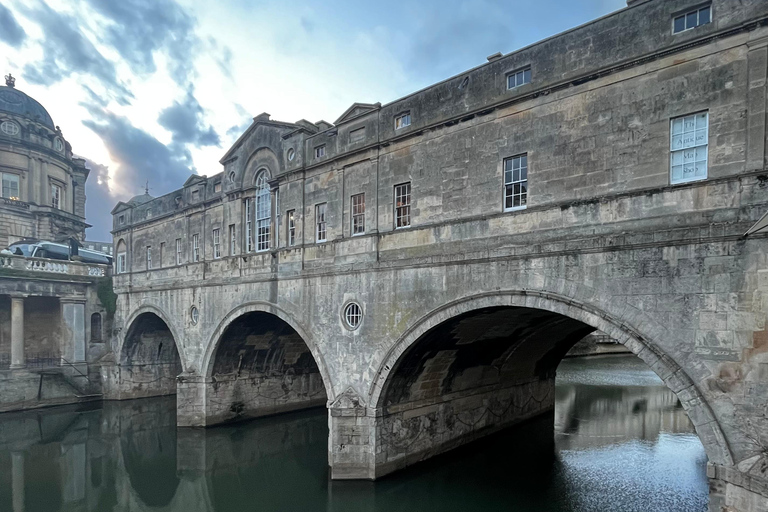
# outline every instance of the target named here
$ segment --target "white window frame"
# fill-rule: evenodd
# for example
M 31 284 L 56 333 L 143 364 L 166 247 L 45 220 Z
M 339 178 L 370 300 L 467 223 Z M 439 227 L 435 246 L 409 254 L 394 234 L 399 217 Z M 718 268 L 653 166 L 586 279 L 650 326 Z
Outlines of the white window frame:
M 220 230 L 221 229 L 217 228 L 212 230 L 213 254 L 213 259 L 217 259 L 221 258 L 220 237 Z
M 325 144 L 315 147 L 314 150 L 315 158 L 321 158 L 325 156 L 326 154 L 326 146 Z
M 670 184 L 678 184 L 704 180 L 708 178 L 709 111 L 701 111 L 693 114 L 678 117 L 670 119 Z
M 407 127 L 411 125 L 411 116 L 410 112 L 405 112 L 400 114 L 396 116 L 394 122 L 395 130 L 398 130 Z
M 192 234 L 192 262 L 200 262 L 199 245 L 199 234 Z
M 294 246 L 296 241 L 295 234 L 296 229 L 295 220 L 295 210 L 290 210 L 286 212 L 287 227 L 288 241 L 288 246 Z
M 182 242 L 180 238 L 176 240 L 176 265 L 181 265 L 182 261 Z
M 532 74 L 530 65 L 521 69 L 511 72 L 507 74 L 507 89 L 509 90 L 517 88 L 523 85 L 531 83 Z
M 14 173 L 7 173 L 3 172 L 5 173 L 0 173 L 0 197 L 15 200 L 20 200 L 20 192 L 21 188 L 19 175 Z M 6 187 L 7 182 L 9 185 L 8 189 L 10 190 L 10 184 L 15 182 L 16 187 L 16 191 L 17 195 L 13 196 L 9 191 L 7 196 Z
M 351 222 L 350 231 L 352 236 L 361 235 L 365 233 L 365 193 L 360 193 L 351 196 L 350 204 L 351 212 Z
M 672 18 L 672 34 L 674 35 L 686 32 L 707 24 L 712 23 L 713 19 L 713 7 L 711 3 L 706 5 L 702 5 L 694 9 L 689 10 L 683 13 L 676 14 Z M 703 23 L 700 22 L 701 13 L 704 9 L 709 11 L 709 20 Z M 682 18 L 683 20 L 684 28 L 681 30 L 675 30 L 675 21 Z M 693 14 L 696 14 L 696 24 L 692 26 L 688 27 L 688 17 Z
M 245 223 L 246 227 L 244 235 L 245 239 L 245 244 L 246 252 L 252 252 L 253 248 L 252 223 L 252 217 L 251 198 L 245 198 Z
M 120 274 L 127 272 L 126 271 L 127 252 L 122 252 L 117 254 L 117 272 Z
M 269 176 L 266 170 L 262 170 L 257 176 L 255 180 L 256 188 L 255 209 L 257 234 L 256 239 L 256 251 L 261 252 L 269 250 L 270 246 L 271 212 L 271 190 L 268 182 Z
M 318 243 L 327 241 L 327 202 L 315 204 L 316 235 L 316 242 Z
M 236 253 L 236 229 L 235 224 L 230 224 L 229 227 L 230 249 L 230 256 L 234 256 Z
M 504 192 L 503 203 L 504 211 L 512 211 L 527 209 L 528 190 L 528 153 L 524 153 L 503 159 Z M 519 204 L 515 205 L 515 198 L 518 198 Z M 512 206 L 508 205 L 511 199 Z
M 406 182 L 394 186 L 393 204 L 394 208 L 394 223 L 395 229 L 403 229 L 411 226 L 411 182 Z M 399 201 L 404 198 L 404 201 Z
M 57 209 L 61 209 L 62 198 L 63 194 L 61 185 L 55 183 L 51 183 L 50 186 L 51 199 L 50 201 L 51 207 Z

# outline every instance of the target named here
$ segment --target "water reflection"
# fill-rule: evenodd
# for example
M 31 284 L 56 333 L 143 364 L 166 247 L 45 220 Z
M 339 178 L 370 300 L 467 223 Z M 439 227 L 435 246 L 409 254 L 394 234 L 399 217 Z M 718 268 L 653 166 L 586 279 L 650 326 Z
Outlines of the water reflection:
M 655 510 L 706 511 L 707 494 L 703 449 L 675 398 L 641 363 L 629 357 L 606 360 L 566 361 L 559 371 L 556 413 L 434 459 L 377 482 L 329 482 L 327 476 L 327 418 L 324 410 L 286 415 L 233 426 L 204 430 L 176 430 L 174 398 L 112 403 L 90 409 L 60 408 L 0 416 L 0 510 L 17 512 L 72 511 L 180 511 L 184 512 L 261 510 L 342 511 L 482 510 L 553 511 Z M 594 378 L 602 373 L 611 378 Z

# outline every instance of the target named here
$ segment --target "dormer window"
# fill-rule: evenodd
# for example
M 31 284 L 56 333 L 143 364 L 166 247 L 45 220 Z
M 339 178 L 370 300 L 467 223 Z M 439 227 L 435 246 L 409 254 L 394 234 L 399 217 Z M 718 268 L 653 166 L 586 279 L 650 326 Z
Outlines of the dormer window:
M 222 189 L 222 185 L 221 182 L 218 182 L 214 184 L 214 193 L 220 193 Z
M 529 83 L 531 82 L 531 67 L 527 67 L 523 69 L 515 72 L 510 73 L 507 77 L 507 85 L 508 89 L 513 89 Z
M 349 132 L 349 139 L 350 143 L 352 143 L 360 141 L 364 139 L 365 137 L 365 127 L 361 127 L 356 129 Z
M 326 154 L 326 147 L 325 145 L 322 145 L 315 147 L 315 158 L 320 158 L 325 156 Z
M 199 190 L 197 189 L 193 189 L 191 195 L 192 193 L 192 199 L 193 201 L 197 201 L 199 198 Z
M 119 225 L 123 225 L 125 222 L 125 215 L 120 215 L 118 218 L 118 223 Z
M 673 34 L 675 34 L 683 32 L 711 22 L 711 5 L 707 5 L 682 14 L 678 15 L 673 18 Z
M 411 117 L 410 112 L 406 112 L 397 116 L 395 119 L 395 129 L 397 130 L 409 126 L 411 123 Z

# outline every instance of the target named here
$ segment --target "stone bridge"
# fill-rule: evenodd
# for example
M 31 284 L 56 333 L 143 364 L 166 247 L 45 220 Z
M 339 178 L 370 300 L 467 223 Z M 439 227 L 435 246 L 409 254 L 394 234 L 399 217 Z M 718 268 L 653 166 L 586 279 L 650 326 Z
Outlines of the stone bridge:
M 721 483 L 735 510 L 759 510 L 768 494 L 766 447 L 768 443 L 768 240 L 759 220 L 768 210 L 766 151 L 766 79 L 768 72 L 768 3 L 713 1 L 716 20 L 683 34 L 670 34 L 670 21 L 687 2 L 650 0 L 511 54 L 389 104 L 355 104 L 334 123 L 282 123 L 261 114 L 222 159 L 222 174 L 191 177 L 180 190 L 161 197 L 140 196 L 114 209 L 118 305 L 114 366 L 102 366 L 107 395 L 115 399 L 178 393 L 178 426 L 202 426 L 321 405 L 329 410 L 329 463 L 334 479 L 373 479 L 553 409 L 556 367 L 570 347 L 596 329 L 605 332 L 643 359 L 679 398 L 708 453 L 710 477 Z M 690 129 L 695 152 L 677 153 L 677 133 Z M 533 71 L 531 83 L 509 85 L 520 69 Z M 598 42 L 620 31 L 625 39 L 620 46 Z M 678 158 L 697 162 L 678 170 Z

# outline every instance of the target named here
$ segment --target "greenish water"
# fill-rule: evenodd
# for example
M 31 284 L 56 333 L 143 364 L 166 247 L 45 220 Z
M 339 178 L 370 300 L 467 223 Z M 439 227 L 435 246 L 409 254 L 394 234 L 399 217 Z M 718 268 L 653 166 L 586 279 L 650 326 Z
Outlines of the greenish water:
M 154 399 L 105 404 L 86 410 L 70 407 L 0 415 L 0 511 L 22 512 L 71 511 L 179 511 L 479 511 L 560 512 L 571 511 L 706 512 L 708 497 L 704 450 L 673 394 L 638 360 L 630 356 L 567 360 L 559 367 L 554 436 L 551 416 L 533 421 L 423 463 L 376 482 L 330 482 L 327 475 L 327 415 L 323 409 L 206 430 L 175 430 L 175 399 Z

